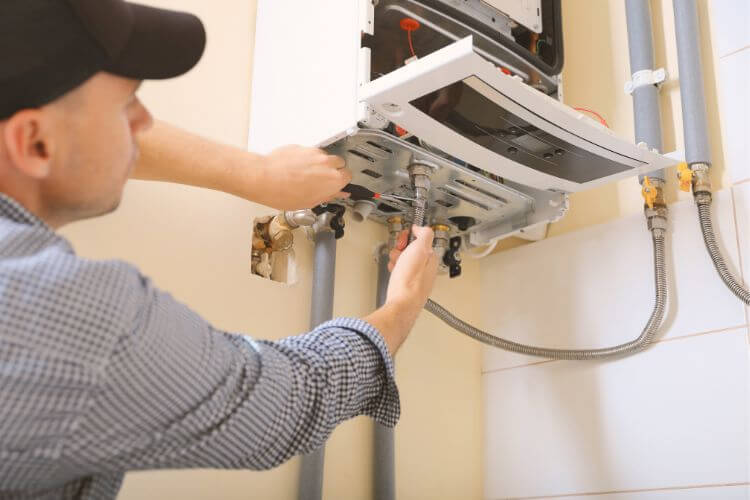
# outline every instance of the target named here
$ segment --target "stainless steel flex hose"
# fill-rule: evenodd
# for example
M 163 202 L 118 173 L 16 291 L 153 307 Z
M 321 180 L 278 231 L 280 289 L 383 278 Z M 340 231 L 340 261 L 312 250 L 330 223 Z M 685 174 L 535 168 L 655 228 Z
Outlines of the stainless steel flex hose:
M 425 309 L 432 313 L 450 326 L 474 339 L 491 346 L 522 354 L 562 360 L 592 360 L 626 356 L 642 351 L 651 343 L 664 317 L 667 297 L 667 283 L 665 259 L 665 239 L 663 233 L 658 235 L 652 231 L 656 290 L 656 302 L 652 313 L 640 336 L 632 341 L 611 347 L 592 349 L 554 349 L 525 345 L 498 337 L 481 330 L 457 318 L 443 307 L 432 300 L 428 300 Z
M 610 347 L 593 349 L 560 349 L 546 348 L 522 344 L 498 337 L 479 329 L 455 316 L 442 306 L 429 298 L 424 308 L 456 330 L 478 341 L 491 346 L 526 355 L 563 360 L 594 360 L 621 357 L 634 354 L 643 350 L 651 343 L 661 324 L 664 317 L 668 293 L 666 268 L 665 229 L 652 229 L 655 278 L 655 304 L 651 316 L 639 337 L 629 342 Z M 414 210 L 414 224 L 420 226 L 424 225 L 424 210 Z
M 697 200 L 697 204 L 700 223 L 703 236 L 706 247 L 717 271 L 724 282 L 731 291 L 741 300 L 746 304 L 750 305 L 750 291 L 741 284 L 728 268 L 723 258 L 719 247 L 717 243 L 712 223 L 711 210 L 711 197 L 706 197 Z

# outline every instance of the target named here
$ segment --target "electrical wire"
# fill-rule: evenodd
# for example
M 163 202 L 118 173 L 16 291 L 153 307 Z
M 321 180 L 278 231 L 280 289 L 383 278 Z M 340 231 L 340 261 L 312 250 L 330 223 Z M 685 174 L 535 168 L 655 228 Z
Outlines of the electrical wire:
M 486 244 L 486 248 L 478 252 L 472 251 L 467 251 L 466 254 L 473 259 L 480 259 L 488 256 L 494 251 L 498 244 L 500 240 L 498 238 L 487 245 Z
M 407 31 L 407 36 L 410 50 L 411 54 L 413 57 L 417 57 L 413 46 L 412 35 L 412 31 L 414 31 L 410 29 L 408 30 Z
M 595 111 L 586 108 L 578 107 L 574 107 L 573 109 L 577 111 L 590 113 L 591 114 L 595 116 L 601 124 L 608 128 L 610 128 L 610 127 L 607 122 L 600 114 Z

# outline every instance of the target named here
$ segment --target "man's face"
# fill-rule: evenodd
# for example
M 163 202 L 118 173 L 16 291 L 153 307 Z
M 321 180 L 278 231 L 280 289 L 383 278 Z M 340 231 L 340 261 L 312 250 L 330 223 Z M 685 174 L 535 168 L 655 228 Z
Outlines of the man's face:
M 52 155 L 51 174 L 40 182 L 41 196 L 49 213 L 57 214 L 68 220 L 77 220 L 96 216 L 111 212 L 119 205 L 124 185 L 137 161 L 138 153 L 136 138 L 139 133 L 148 129 L 152 123 L 152 117 L 135 95 L 139 82 L 99 72 L 83 85 L 44 108 L 45 113 L 51 113 L 55 139 L 55 149 Z

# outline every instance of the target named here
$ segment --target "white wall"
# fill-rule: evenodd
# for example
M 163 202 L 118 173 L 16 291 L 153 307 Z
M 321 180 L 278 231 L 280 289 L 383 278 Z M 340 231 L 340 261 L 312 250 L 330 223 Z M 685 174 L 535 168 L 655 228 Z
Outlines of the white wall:
M 652 349 L 631 358 L 607 362 L 570 362 L 541 360 L 486 348 L 483 371 L 485 402 L 485 498 L 512 498 L 681 499 L 750 499 L 750 427 L 748 377 L 748 310 L 728 291 L 718 277 L 704 248 L 693 201 L 682 196 L 670 196 L 670 232 L 668 246 L 672 293 L 665 327 Z M 650 239 L 635 188 L 623 184 L 609 188 L 610 202 L 603 191 L 574 199 L 573 220 L 547 240 L 493 255 L 481 263 L 482 322 L 489 331 L 521 342 L 554 347 L 598 347 L 626 341 L 639 335 L 653 304 L 654 290 Z M 715 196 L 714 219 L 730 267 L 750 283 L 750 168 L 747 157 L 750 78 L 750 5 L 745 0 L 700 2 L 704 57 L 713 64 L 706 67 L 710 121 L 721 125 L 712 129 L 716 184 L 722 188 Z M 671 2 L 653 1 L 655 17 L 665 23 L 656 27 L 658 64 L 673 65 L 675 57 L 671 38 Z M 680 96 L 673 84 L 664 89 L 665 143 L 681 143 L 681 123 L 669 104 Z M 627 63 L 626 42 L 615 35 L 604 42 L 612 51 L 588 62 L 606 74 L 614 60 Z M 588 34 L 567 31 L 568 60 L 585 56 Z M 566 86 L 578 99 L 597 83 L 569 77 Z M 586 19 L 581 4 L 568 0 L 562 4 Z M 614 108 L 608 110 L 618 123 L 631 110 Z M 600 9 L 622 9 L 613 2 L 596 3 Z M 714 88 L 721 106 L 717 114 Z

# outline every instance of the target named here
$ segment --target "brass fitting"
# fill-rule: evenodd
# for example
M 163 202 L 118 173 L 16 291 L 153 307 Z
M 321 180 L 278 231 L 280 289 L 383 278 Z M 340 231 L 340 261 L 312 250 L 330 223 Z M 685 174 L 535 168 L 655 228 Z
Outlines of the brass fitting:
M 643 184 L 643 194 L 646 202 L 644 209 L 647 220 L 648 230 L 659 236 L 664 236 L 668 227 L 668 210 L 664 196 L 664 188 L 665 182 L 660 179 L 652 179 L 645 177 Z
M 268 234 L 271 242 L 272 250 L 282 252 L 292 249 L 294 239 L 291 228 L 289 226 L 287 221 L 281 213 L 271 220 L 268 230 Z
M 388 248 L 390 250 L 395 248 L 396 244 L 399 234 L 403 231 L 404 227 L 403 220 L 402 216 L 393 216 L 387 219 L 389 235 Z
M 696 163 L 690 166 L 693 173 L 692 186 L 694 197 L 697 203 L 702 204 L 711 203 L 712 195 L 712 188 L 709 173 L 710 169 L 709 165 L 702 163 Z
M 444 263 L 444 257 L 449 248 L 450 242 L 450 227 L 443 224 L 437 224 L 432 226 L 434 232 L 433 249 L 439 261 L 439 270 L 440 274 L 444 274 L 448 272 L 448 268 Z

